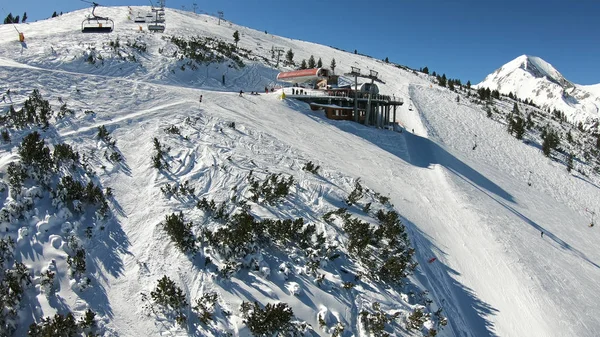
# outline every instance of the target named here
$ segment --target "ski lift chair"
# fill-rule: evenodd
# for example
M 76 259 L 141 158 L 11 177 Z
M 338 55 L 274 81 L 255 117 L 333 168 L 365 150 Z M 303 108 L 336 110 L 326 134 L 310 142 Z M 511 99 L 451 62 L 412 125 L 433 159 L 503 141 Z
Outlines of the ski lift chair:
M 95 15 L 94 11 L 98 4 L 94 2 L 92 2 L 93 5 L 92 14 L 82 21 L 82 33 L 109 33 L 113 31 L 114 27 L 114 21 L 107 17 L 102 17 Z
M 152 23 L 148 25 L 148 30 L 152 32 L 160 32 L 160 33 L 164 32 L 165 28 L 166 28 L 165 24 L 156 22 L 152 22 Z
M 141 17 L 138 13 L 138 16 L 135 17 L 134 22 L 137 23 L 144 23 L 146 22 L 146 18 L 142 16 Z
M 114 27 L 114 23 L 112 19 L 93 16 L 95 17 L 89 17 L 82 22 L 82 33 L 109 33 L 113 31 Z

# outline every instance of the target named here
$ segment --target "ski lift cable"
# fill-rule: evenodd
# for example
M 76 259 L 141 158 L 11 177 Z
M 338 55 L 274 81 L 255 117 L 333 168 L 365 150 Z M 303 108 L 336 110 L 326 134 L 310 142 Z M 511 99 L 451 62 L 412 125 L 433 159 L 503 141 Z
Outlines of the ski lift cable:
M 14 22 L 14 20 L 11 20 L 11 23 L 13 27 L 19 34 L 21 33 L 17 28 Z M 8 13 L 7 15 L 6 12 L 2 6 L 2 10 L 8 17 Z

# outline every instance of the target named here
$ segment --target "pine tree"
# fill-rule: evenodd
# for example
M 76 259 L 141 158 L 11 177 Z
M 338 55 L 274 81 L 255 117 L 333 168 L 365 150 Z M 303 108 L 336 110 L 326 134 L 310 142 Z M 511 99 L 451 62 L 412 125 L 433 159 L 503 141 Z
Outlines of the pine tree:
M 316 63 L 315 59 L 313 55 L 311 55 L 308 61 L 308 68 L 315 68 L 316 64 Z
M 435 71 L 433 71 L 432 74 L 432 76 L 436 77 L 437 75 Z
M 429 74 L 429 70 L 427 66 L 425 66 L 422 70 L 423 73 L 425 74 Z
M 303 59 L 300 66 L 300 69 L 307 69 L 307 64 L 306 60 Z
M 14 23 L 18 24 L 20 20 L 20 18 L 17 14 L 16 18 L 15 16 L 13 22 Z
M 573 163 L 574 155 L 572 153 L 568 153 L 570 154 L 567 157 L 567 171 L 570 173 L 574 166 L 573 165 Z
M 454 83 L 454 81 L 453 80 L 449 80 L 448 83 L 448 88 L 453 91 L 455 90 Z
M 531 113 L 527 115 L 527 119 L 526 126 L 527 129 L 531 129 L 534 125 L 534 123 L 532 119 L 532 117 L 533 113 Z
M 58 16 L 57 12 L 55 10 L 52 15 L 52 18 L 54 18 Z
M 470 80 L 468 80 L 466 86 L 467 84 L 467 89 L 471 89 L 471 84 Z
M 357 54 L 357 50 L 355 48 L 354 53 L 355 54 Z
M 385 59 L 385 63 L 389 63 L 389 60 L 387 56 Z
M 513 130 L 515 133 L 515 137 L 520 140 L 522 139 L 526 129 L 525 128 L 525 124 L 523 118 L 519 117 L 521 116 L 516 116 L 515 119 L 514 123 Z
M 23 17 L 21 22 L 24 23 L 26 22 L 27 18 L 27 14 L 28 13 L 24 12 Z
M 513 106 L 512 112 L 518 114 L 520 113 L 517 103 L 515 102 Z
M 240 41 L 239 32 L 236 30 L 233 34 L 234 41 L 236 44 L 236 49 L 239 41 Z
M 4 20 L 4 24 L 10 24 L 14 22 L 14 17 L 13 19 L 12 13 L 9 13 L 5 19 Z
M 551 150 L 557 148 L 560 144 L 560 139 L 557 133 L 552 129 L 548 127 L 546 127 L 542 132 L 542 140 L 543 138 L 542 148 L 544 155 L 549 156 L 550 156 Z
M 290 64 L 294 64 L 293 57 L 294 59 L 294 54 L 291 48 L 287 51 L 286 55 L 286 59 Z
M 322 68 L 323 66 L 323 64 L 321 58 L 319 58 L 317 62 L 317 68 Z
M 334 72 L 336 67 L 336 63 L 335 58 L 333 58 L 330 64 L 330 69 L 331 67 L 332 72 Z

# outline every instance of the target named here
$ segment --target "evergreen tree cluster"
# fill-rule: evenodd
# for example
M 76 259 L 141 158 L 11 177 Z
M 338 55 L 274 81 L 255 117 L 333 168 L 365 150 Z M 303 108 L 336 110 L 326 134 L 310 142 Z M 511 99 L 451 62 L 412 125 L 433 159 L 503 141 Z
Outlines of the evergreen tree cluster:
M 323 67 L 323 63 L 320 57 L 319 57 L 318 61 L 314 61 L 316 60 L 312 54 L 307 61 L 303 59 L 299 68 L 300 69 L 308 69 L 319 68 Z M 333 68 L 335 68 L 335 62 L 336 61 L 332 60 L 333 64 Z
M 242 59 L 250 59 L 251 51 L 246 49 L 237 47 L 238 38 L 235 44 L 225 42 L 217 38 L 209 37 L 191 37 L 187 39 L 173 36 L 169 41 L 179 48 L 172 56 L 182 60 L 186 58 L 199 64 L 222 63 L 230 60 L 234 62 L 238 67 L 243 68 L 245 65 Z M 192 63 L 187 64 L 192 65 Z
M 319 165 L 314 165 L 311 160 L 304 165 L 302 169 L 306 171 L 310 172 L 316 175 L 317 174 L 320 167 Z
M 293 310 L 285 303 L 267 304 L 263 310 L 257 302 L 253 304 L 246 302 L 242 302 L 240 310 L 241 312 L 246 324 L 254 336 L 284 336 L 295 335 L 293 331 L 297 330 L 292 322 L 292 318 L 294 317 Z
M 557 149 L 560 144 L 560 138 L 557 132 L 548 126 L 543 129 L 541 136 L 543 140 L 542 146 L 542 150 L 545 156 L 549 157 L 552 149 Z
M 482 87 L 477 90 L 478 95 L 481 100 L 491 100 L 492 98 L 499 99 L 500 99 L 500 94 L 498 90 L 493 90 L 493 91 L 488 88 L 482 88 Z
M 401 222 L 398 214 L 394 211 L 385 211 L 381 209 L 375 214 L 380 224 L 375 226 L 350 215 L 346 209 L 342 208 L 334 212 L 327 213 L 324 217 L 325 222 L 331 222 L 334 215 L 342 219 L 342 227 L 348 237 L 347 245 L 349 253 L 361 261 L 371 272 L 373 276 L 387 282 L 399 283 L 415 269 L 417 264 L 413 260 L 414 250 L 411 246 L 404 226 Z
M 167 276 L 165 274 L 160 280 L 159 278 L 156 288 L 151 293 L 151 297 L 155 304 L 161 306 L 164 311 L 174 313 L 175 319 L 179 324 L 183 325 L 187 320 L 184 312 L 188 304 L 186 297 L 186 295 L 181 288 L 176 285 L 174 281 Z
M 386 326 L 399 316 L 399 311 L 395 316 L 389 315 L 381 309 L 380 303 L 374 302 L 372 305 L 372 310 L 362 310 L 360 313 L 360 321 L 364 328 L 371 336 L 378 337 L 387 337 L 391 336 L 385 331 Z
M 2 331 L 8 336 L 12 335 L 17 328 L 18 316 L 18 312 L 21 306 L 25 290 L 32 285 L 32 274 L 28 267 L 22 263 L 14 260 L 14 250 L 15 242 L 11 237 L 0 238 L 0 335 Z
M 24 101 L 22 109 L 16 110 L 13 105 L 11 105 L 7 114 L 0 116 L 0 125 L 10 128 L 21 129 L 29 127 L 40 126 L 46 128 L 50 125 L 49 122 L 53 112 L 49 102 L 43 99 L 38 89 L 34 89 L 30 96 Z
M 196 240 L 192 230 L 192 222 L 185 223 L 182 211 L 179 214 L 175 213 L 165 216 L 165 221 L 161 223 L 163 230 L 167 233 L 178 249 L 185 253 L 194 253 L 197 249 L 195 244 Z
M 281 174 L 270 174 L 262 181 L 260 181 L 254 177 L 252 173 L 248 176 L 248 180 L 250 187 L 250 193 L 252 193 L 250 200 L 257 203 L 262 201 L 272 205 L 276 204 L 286 197 L 290 193 L 290 189 L 295 183 L 293 176 L 289 176 L 286 180 Z
M 33 337 L 62 336 L 66 337 L 87 336 L 99 336 L 95 317 L 96 315 L 92 310 L 88 309 L 80 319 L 76 320 L 73 314 L 69 312 L 63 315 L 58 313 L 51 317 L 46 317 L 41 319 L 41 322 L 31 324 L 28 331 L 28 336 Z
M 70 175 L 66 175 L 61 178 L 59 183 L 57 184 L 54 197 L 62 202 L 66 203 L 68 207 L 72 210 L 79 212 L 83 211 L 83 205 L 87 204 L 98 207 L 98 213 L 103 217 L 107 215 L 109 208 L 108 202 L 104 193 L 100 187 L 96 185 L 91 181 L 85 184 L 75 179 Z
M 154 148 L 156 152 L 152 157 L 153 167 L 159 170 L 168 169 L 170 166 L 167 160 L 168 156 L 168 152 L 171 148 L 166 148 L 162 146 L 158 139 L 155 136 L 153 139 Z
M 27 18 L 27 14 L 28 13 L 24 12 L 22 19 L 18 16 L 20 15 L 14 16 L 13 17 L 12 13 L 9 13 L 6 18 L 5 18 L 3 23 L 6 24 L 18 24 L 19 22 L 24 23 L 26 22 Z

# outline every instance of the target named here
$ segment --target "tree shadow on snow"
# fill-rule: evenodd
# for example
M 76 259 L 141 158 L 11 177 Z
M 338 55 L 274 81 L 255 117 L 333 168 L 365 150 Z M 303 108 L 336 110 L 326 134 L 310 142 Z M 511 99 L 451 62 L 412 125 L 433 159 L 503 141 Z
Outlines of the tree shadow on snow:
M 369 127 L 350 121 L 340 121 L 330 120 L 325 117 L 312 113 L 306 113 L 311 118 L 326 122 L 338 128 L 343 131 L 353 134 L 369 142 L 412 165 L 423 168 L 428 168 L 434 165 L 440 165 L 446 168 L 451 172 L 496 195 L 510 202 L 514 202 L 513 196 L 495 183 L 472 168 L 451 154 L 439 145 L 428 138 L 424 138 L 408 132 L 400 133 Z M 397 146 L 406 142 L 406 149 Z
M 460 283 L 456 278 L 460 273 L 444 264 L 438 259 L 432 263 L 427 263 L 430 258 L 437 256 L 446 255 L 443 251 L 433 244 L 429 238 L 412 223 L 403 217 L 402 220 L 410 234 L 416 252 L 415 259 L 419 264 L 413 276 L 421 282 L 435 299 L 436 304 L 443 309 L 442 314 L 448 318 L 448 325 L 456 335 L 473 337 L 498 336 L 494 331 L 494 324 L 489 319 L 491 315 L 496 315 L 499 311 L 477 297 L 476 293 L 471 289 Z
M 591 265 L 597 268 L 600 268 L 600 265 L 596 263 L 591 260 L 582 252 L 543 227 L 526 216 L 514 208 L 510 205 L 490 195 L 484 190 L 480 188 L 466 179 L 462 177 L 461 178 L 471 185 L 490 197 L 493 200 L 514 214 L 526 223 L 537 230 L 544 233 L 544 237 L 548 237 L 554 241 L 563 249 L 572 252 L 574 255 L 579 257 Z

